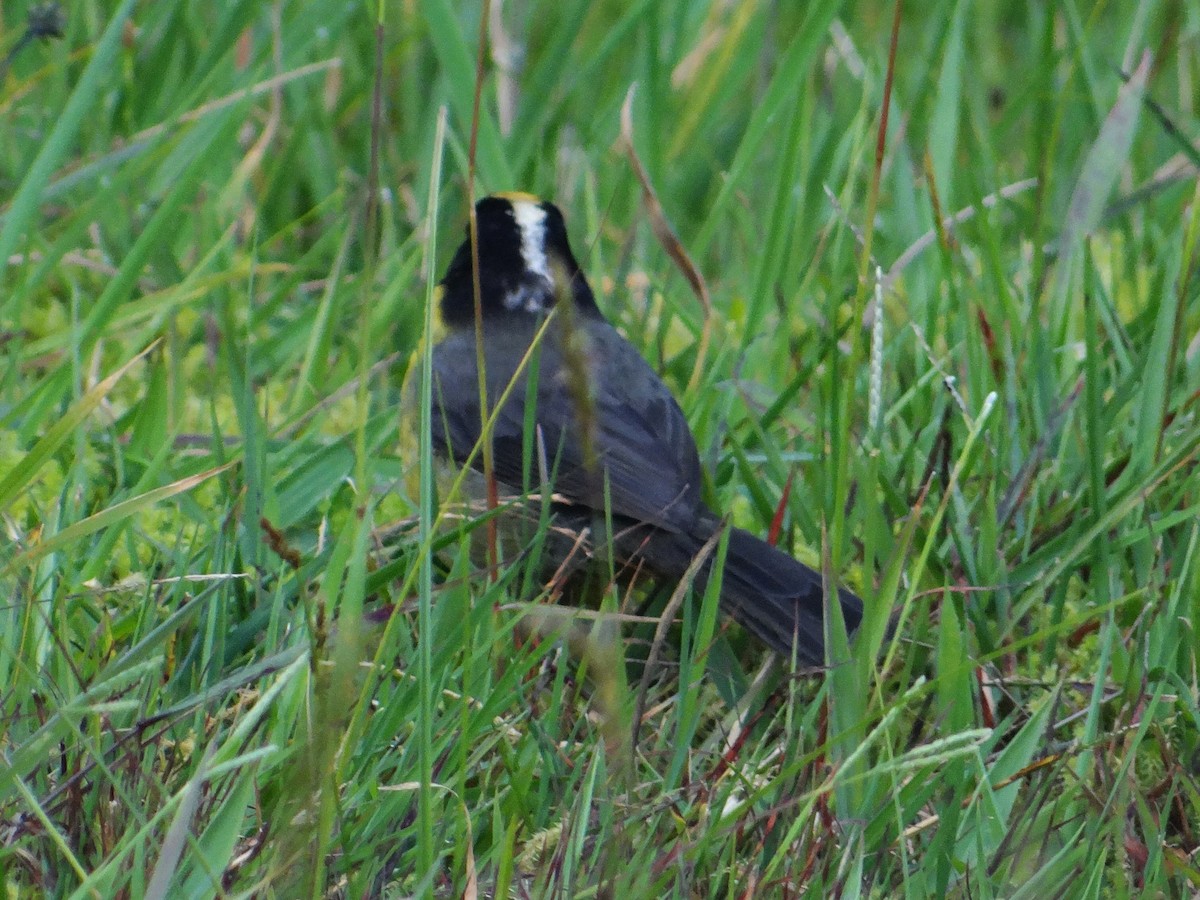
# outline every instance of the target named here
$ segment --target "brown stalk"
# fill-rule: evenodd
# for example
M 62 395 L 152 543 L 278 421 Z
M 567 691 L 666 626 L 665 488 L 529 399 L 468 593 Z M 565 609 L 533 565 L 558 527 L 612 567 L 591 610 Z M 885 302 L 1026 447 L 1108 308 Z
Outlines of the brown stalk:
M 636 88 L 636 82 L 630 88 L 623 103 L 620 115 L 620 142 L 642 189 L 643 200 L 651 226 L 656 238 L 688 282 L 702 307 L 703 321 L 696 361 L 688 385 L 688 391 L 694 390 L 698 386 L 701 373 L 704 368 L 711 339 L 712 317 L 711 298 L 705 280 L 668 220 L 647 172 L 636 152 L 633 135 L 632 104 Z
M 475 324 L 475 345 L 477 364 L 481 425 L 480 442 L 488 511 L 494 510 L 498 504 L 498 493 L 495 479 L 492 441 L 488 421 L 489 417 L 485 361 L 481 288 L 479 272 L 478 225 L 475 208 L 475 186 L 478 134 L 490 5 L 490 0 L 484 0 L 480 16 L 474 92 L 468 155 L 467 191 Z M 487 563 L 496 579 L 495 565 L 498 558 L 497 543 L 497 527 L 494 517 L 487 521 Z

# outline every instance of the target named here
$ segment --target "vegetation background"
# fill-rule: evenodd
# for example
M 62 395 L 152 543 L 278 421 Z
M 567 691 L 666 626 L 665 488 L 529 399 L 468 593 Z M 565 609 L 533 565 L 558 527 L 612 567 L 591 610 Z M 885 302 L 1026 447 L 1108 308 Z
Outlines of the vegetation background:
M 74 2 L 59 9 L 16 1 L 0 10 L 0 414 L 0 879 L 7 897 L 394 896 L 1184 896 L 1199 889 L 1198 518 L 1200 7 L 1188 2 L 732 2 L 577 0 L 491 4 L 479 107 L 475 191 L 529 189 L 560 204 L 606 311 L 672 385 L 694 427 L 719 508 L 858 586 L 870 608 L 863 631 L 825 678 L 792 678 L 713 614 L 711 598 L 690 598 L 665 645 L 614 589 L 592 638 L 571 646 L 531 636 L 547 603 L 524 566 L 474 572 L 455 527 L 433 527 L 425 424 L 401 423 L 402 382 L 422 365 L 429 291 L 465 223 L 481 3 Z M 707 309 L 655 231 L 628 141 L 707 291 Z

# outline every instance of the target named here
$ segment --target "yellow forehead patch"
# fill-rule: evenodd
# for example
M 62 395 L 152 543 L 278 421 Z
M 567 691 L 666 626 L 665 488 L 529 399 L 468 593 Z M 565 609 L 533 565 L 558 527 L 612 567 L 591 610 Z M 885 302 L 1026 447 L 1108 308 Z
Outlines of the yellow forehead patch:
M 540 198 L 533 194 L 525 192 L 514 191 L 512 192 L 499 192 L 491 195 L 495 197 L 508 200 L 511 202 L 525 202 L 535 204 L 539 204 L 542 202 Z

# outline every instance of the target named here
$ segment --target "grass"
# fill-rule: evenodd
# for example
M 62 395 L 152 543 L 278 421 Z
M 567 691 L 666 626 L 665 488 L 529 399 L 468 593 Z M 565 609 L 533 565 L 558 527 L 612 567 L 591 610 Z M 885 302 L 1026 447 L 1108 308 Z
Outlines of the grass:
M 686 597 L 659 668 L 643 675 L 654 623 L 636 621 L 640 599 L 609 592 L 591 638 L 564 643 L 531 564 L 480 572 L 464 549 L 475 520 L 436 527 L 427 425 L 401 413 L 406 375 L 421 381 L 430 291 L 464 226 L 480 6 L 428 0 L 387 7 L 377 74 L 374 12 L 356 4 L 100 4 L 72 3 L 62 39 L 25 42 L 0 87 L 0 826 L 0 876 L 8 896 L 1186 896 L 1200 888 L 1196 621 L 1200 620 L 1198 271 L 1197 12 L 1181 0 L 1092 6 L 936 1 L 900 9 L 887 128 L 877 157 L 895 7 L 889 4 L 699 4 L 684 2 L 505 4 L 489 44 L 477 139 L 477 192 L 524 188 L 557 201 L 606 311 L 675 389 L 697 436 L 714 506 L 855 584 L 869 604 L 864 629 L 825 678 L 786 678 L 750 640 L 716 620 L 712 598 Z M 712 301 L 709 314 L 655 232 L 621 136 L 621 108 L 635 82 L 629 124 L 638 160 Z M 29 5 L 5 6 L 0 53 L 18 45 Z

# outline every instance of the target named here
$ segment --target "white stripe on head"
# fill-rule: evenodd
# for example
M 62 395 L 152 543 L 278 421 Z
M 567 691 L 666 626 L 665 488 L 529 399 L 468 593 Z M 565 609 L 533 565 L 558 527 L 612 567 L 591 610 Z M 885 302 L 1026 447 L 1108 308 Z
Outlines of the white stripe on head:
M 543 277 L 548 281 L 553 281 L 545 249 L 546 221 L 546 212 L 540 204 L 521 199 L 511 200 L 514 218 L 520 231 L 521 241 L 521 255 L 527 269 Z

